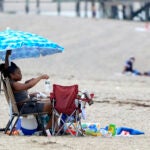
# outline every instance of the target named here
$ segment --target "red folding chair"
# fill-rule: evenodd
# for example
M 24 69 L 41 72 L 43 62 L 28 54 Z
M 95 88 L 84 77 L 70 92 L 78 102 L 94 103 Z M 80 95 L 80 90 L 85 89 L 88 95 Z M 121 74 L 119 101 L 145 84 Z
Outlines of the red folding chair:
M 81 114 L 80 116 L 81 110 L 81 105 L 80 101 L 82 100 L 78 95 L 78 85 L 65 86 L 53 84 L 53 93 L 51 93 L 50 98 L 52 102 L 53 106 L 52 125 L 52 135 L 64 134 L 66 132 L 63 132 L 64 130 L 71 134 L 72 135 L 76 136 L 81 135 L 83 135 L 83 132 L 81 124 Z M 55 118 L 59 118 L 61 124 L 59 125 L 59 129 L 56 131 L 57 126 L 58 128 L 58 123 Z M 84 101 L 88 102 L 89 101 L 88 99 L 84 99 Z M 64 116 L 64 114 L 66 118 L 65 119 L 61 116 Z M 73 132 L 72 130 L 73 127 Z

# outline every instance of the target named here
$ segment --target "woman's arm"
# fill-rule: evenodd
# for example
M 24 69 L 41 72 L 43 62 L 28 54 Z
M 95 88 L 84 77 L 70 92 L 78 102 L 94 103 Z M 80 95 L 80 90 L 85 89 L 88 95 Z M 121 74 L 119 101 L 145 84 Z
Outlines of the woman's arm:
M 34 78 L 31 80 L 30 80 L 26 83 L 13 82 L 12 85 L 14 90 L 17 91 L 27 90 L 31 88 L 37 84 L 40 80 L 44 79 L 48 79 L 49 77 L 49 76 L 45 74 L 43 75 L 42 75 L 36 78 Z
M 7 69 L 9 65 L 9 58 L 11 54 L 11 50 L 7 50 L 6 52 L 5 61 L 5 69 Z

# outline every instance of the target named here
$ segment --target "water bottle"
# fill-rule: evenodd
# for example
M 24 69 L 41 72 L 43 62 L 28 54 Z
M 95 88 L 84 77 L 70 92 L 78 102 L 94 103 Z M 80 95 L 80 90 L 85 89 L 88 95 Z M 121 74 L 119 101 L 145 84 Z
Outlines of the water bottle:
M 50 80 L 48 79 L 46 80 L 45 81 L 45 91 L 46 93 L 50 93 Z

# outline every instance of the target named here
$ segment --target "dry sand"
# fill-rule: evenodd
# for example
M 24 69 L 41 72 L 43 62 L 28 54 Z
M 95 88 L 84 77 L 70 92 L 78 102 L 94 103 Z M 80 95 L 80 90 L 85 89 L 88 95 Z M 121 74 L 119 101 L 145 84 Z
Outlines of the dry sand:
M 64 17 L 38 16 L 32 14 L 28 15 L 8 15 L 0 14 L 0 30 L 3 30 L 7 27 L 14 29 L 36 33 L 46 37 L 62 45 L 65 49 L 64 53 L 34 59 L 14 60 L 21 67 L 24 76 L 23 80 L 36 76 L 42 73 L 46 73 L 50 75 L 51 84 L 56 83 L 64 85 L 79 84 L 79 88 L 82 90 L 86 89 L 95 93 L 94 105 L 90 106 L 87 106 L 87 118 L 84 122 L 100 123 L 102 128 L 111 123 L 115 123 L 117 127 L 124 126 L 140 130 L 145 132 L 145 134 L 140 136 L 124 137 L 112 137 L 108 138 L 87 136 L 83 137 L 60 136 L 58 137 L 42 137 L 32 136 L 28 137 L 24 136 L 7 136 L 0 132 L 0 149 L 4 150 L 9 149 L 13 150 L 20 149 L 20 150 L 27 149 L 61 149 L 68 150 L 72 149 L 77 150 L 89 150 L 93 149 L 112 150 L 116 150 L 120 149 L 125 150 L 149 150 L 150 144 L 150 77 L 125 76 L 120 73 L 122 71 L 123 65 L 125 60 L 132 55 L 136 57 L 135 67 L 142 71 L 150 71 L 150 54 L 149 50 L 150 44 L 149 35 L 150 37 L 150 31 L 145 31 L 141 32 L 136 30 L 137 28 L 143 29 L 146 23 L 109 20 L 93 19 L 68 18 Z M 9 117 L 8 112 L 8 107 L 3 94 L 0 95 L 1 102 L 0 105 L 1 109 L 0 114 L 0 127 L 4 127 Z M 44 81 L 38 84 L 33 90 L 44 90 Z

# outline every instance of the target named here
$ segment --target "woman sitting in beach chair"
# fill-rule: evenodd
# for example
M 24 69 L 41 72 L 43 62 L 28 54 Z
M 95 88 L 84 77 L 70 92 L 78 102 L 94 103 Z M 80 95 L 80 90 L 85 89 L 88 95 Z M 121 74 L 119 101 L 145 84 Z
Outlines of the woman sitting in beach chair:
M 44 79 L 48 79 L 49 77 L 48 75 L 44 74 L 30 80 L 27 81 L 29 82 L 21 83 L 20 82 L 22 78 L 22 74 L 20 69 L 15 63 L 11 62 L 10 66 L 8 61 L 9 59 L 10 54 L 11 56 L 11 51 L 7 51 L 5 60 L 5 64 L 1 64 L 0 69 L 1 72 L 5 78 L 9 78 L 10 82 L 13 92 L 15 99 L 17 103 L 18 109 L 20 110 L 25 102 L 27 101 L 31 101 L 31 103 L 27 103 L 27 104 L 23 110 L 22 114 L 23 113 L 27 114 L 30 113 L 37 113 L 37 108 L 35 107 L 38 107 L 38 112 L 48 112 L 50 116 L 52 112 L 51 107 L 52 109 L 51 104 L 49 99 L 42 101 L 38 101 L 36 105 L 33 104 L 31 108 L 31 106 L 33 95 L 29 95 L 27 91 L 31 88 L 35 86 L 40 81 Z M 52 128 L 51 127 L 51 120 L 50 120 L 47 125 L 46 129 Z M 33 94 L 38 94 L 36 93 L 35 93 Z

